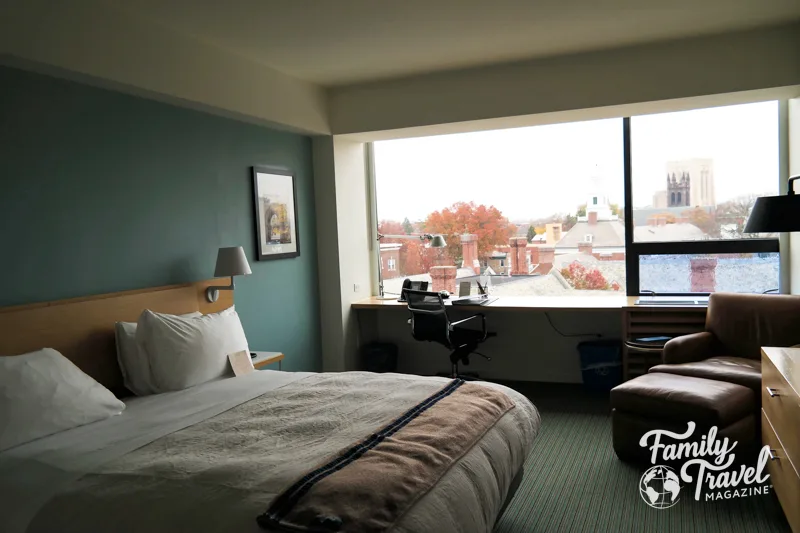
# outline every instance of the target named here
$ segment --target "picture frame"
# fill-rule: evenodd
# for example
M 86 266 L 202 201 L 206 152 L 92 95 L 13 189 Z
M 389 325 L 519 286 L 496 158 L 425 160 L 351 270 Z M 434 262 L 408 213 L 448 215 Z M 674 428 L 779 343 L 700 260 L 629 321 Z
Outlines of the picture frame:
M 256 257 L 258 261 L 292 258 L 300 256 L 297 208 L 296 179 L 294 173 L 288 169 L 265 166 L 253 166 L 252 171 L 256 234 Z

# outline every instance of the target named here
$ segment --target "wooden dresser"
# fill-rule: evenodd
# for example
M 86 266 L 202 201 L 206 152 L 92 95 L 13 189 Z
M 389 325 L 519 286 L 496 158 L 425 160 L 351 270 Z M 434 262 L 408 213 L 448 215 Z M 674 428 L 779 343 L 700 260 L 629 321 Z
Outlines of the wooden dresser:
M 768 463 L 770 478 L 776 493 L 793 532 L 800 533 L 800 348 L 785 348 L 763 347 L 762 352 L 762 435 L 764 444 L 770 446 L 772 459 Z

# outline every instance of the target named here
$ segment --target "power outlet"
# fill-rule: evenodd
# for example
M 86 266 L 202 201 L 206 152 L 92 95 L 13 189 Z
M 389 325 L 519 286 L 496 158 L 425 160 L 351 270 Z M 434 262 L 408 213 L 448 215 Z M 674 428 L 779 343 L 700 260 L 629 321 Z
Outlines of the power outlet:
M 361 288 L 360 284 L 357 283 L 353 285 L 353 289 L 355 293 L 359 293 L 361 289 Z

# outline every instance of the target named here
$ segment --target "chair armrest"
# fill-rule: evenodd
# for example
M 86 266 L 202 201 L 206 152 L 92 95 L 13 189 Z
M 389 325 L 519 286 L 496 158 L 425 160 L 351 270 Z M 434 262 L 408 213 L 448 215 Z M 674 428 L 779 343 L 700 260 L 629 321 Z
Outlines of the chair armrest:
M 665 344 L 663 354 L 664 364 L 676 364 L 700 361 L 714 356 L 717 343 L 714 334 L 706 331 L 682 336 L 672 339 Z
M 483 329 L 485 330 L 485 314 L 479 313 L 468 317 L 464 319 L 450 323 L 450 330 L 457 326 L 459 326 L 473 319 L 480 317 L 482 320 Z
M 481 332 L 483 336 L 481 342 L 486 340 L 488 336 L 486 325 L 486 319 L 484 314 L 479 313 L 461 320 L 450 323 L 449 327 L 449 331 L 453 331 L 455 327 L 459 326 L 467 322 L 476 318 L 481 318 Z

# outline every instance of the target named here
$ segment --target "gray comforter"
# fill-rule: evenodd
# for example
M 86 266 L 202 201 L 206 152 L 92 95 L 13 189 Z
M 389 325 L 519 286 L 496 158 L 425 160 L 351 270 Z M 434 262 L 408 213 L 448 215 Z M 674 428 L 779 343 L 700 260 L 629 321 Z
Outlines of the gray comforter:
M 308 469 L 384 425 L 443 386 L 445 379 L 354 372 L 333 374 L 315 374 L 276 389 L 205 420 L 165 436 L 89 471 L 47 502 L 30 523 L 29 532 L 175 532 L 179 531 L 236 532 L 259 531 L 254 518 L 265 510 L 274 498 Z M 521 468 L 539 427 L 539 414 L 527 399 L 507 388 L 489 383 L 485 386 L 501 388 L 516 404 L 469 452 L 456 463 L 430 492 L 416 502 L 394 527 L 396 532 L 453 531 L 487 532 L 494 524 L 514 475 Z

